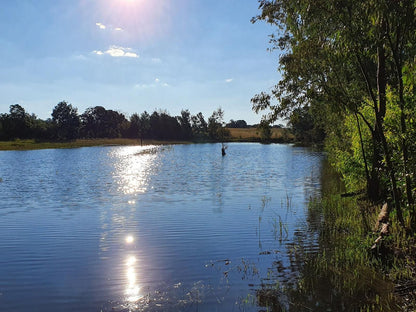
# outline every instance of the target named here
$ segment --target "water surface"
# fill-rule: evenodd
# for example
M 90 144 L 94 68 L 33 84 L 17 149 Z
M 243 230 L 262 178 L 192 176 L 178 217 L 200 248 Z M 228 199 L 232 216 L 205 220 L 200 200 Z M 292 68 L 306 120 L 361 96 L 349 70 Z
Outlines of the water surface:
M 323 158 L 322 153 L 288 145 L 235 144 L 229 144 L 226 157 L 222 157 L 220 144 L 131 147 L 103 147 L 0 152 L 0 311 L 259 311 L 257 303 L 247 299 L 261 284 L 279 281 L 295 282 L 299 271 L 299 257 L 293 257 L 299 240 L 305 250 L 314 251 L 317 247 L 317 232 L 314 224 L 319 223 L 319 215 L 314 221 L 308 213 L 308 200 L 320 192 L 320 175 Z M 279 268 L 278 272 L 270 273 L 271 266 Z

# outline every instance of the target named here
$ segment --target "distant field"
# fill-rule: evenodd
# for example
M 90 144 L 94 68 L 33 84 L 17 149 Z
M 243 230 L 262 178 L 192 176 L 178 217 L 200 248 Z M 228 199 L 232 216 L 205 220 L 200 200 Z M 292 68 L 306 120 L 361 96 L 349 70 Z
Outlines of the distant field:
M 260 137 L 259 132 L 256 128 L 227 128 L 230 132 L 232 139 L 239 140 L 247 140 L 251 141 L 255 140 L 259 140 Z M 280 128 L 272 128 L 272 140 L 280 141 L 290 141 L 294 139 L 293 133 L 292 135 L 289 130 Z

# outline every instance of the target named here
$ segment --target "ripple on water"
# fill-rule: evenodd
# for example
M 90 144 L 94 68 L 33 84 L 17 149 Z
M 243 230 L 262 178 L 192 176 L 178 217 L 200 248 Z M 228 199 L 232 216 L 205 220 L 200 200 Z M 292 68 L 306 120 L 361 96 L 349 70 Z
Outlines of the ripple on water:
M 311 226 L 318 218 L 308 215 L 307 203 L 310 197 L 319 194 L 322 154 L 286 145 L 230 144 L 226 157 L 222 157 L 218 143 L 165 147 L 104 147 L 0 153 L 2 167 L 0 189 L 0 286 L 0 304 L 8 311 L 30 311 L 34 305 L 41 311 L 72 311 L 76 310 L 105 311 L 176 311 L 180 310 L 223 311 L 238 310 L 243 299 L 270 274 L 270 282 L 296 280 L 301 263 L 302 255 L 316 251 L 316 226 Z M 245 311 L 258 310 L 251 305 L 244 307 Z M 276 274 L 267 273 L 277 267 Z

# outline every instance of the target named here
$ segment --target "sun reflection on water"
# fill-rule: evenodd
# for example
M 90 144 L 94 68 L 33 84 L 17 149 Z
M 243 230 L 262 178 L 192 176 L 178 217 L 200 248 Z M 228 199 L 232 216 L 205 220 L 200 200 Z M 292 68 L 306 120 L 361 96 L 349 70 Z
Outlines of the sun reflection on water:
M 122 294 L 123 300 L 122 305 L 126 307 L 130 310 L 137 310 L 141 300 L 146 296 L 140 293 L 143 292 L 143 281 L 142 268 L 145 264 L 136 251 L 140 237 L 136 231 L 138 230 L 137 212 L 140 206 L 141 195 L 147 191 L 151 182 L 150 180 L 156 172 L 161 164 L 161 154 L 167 147 L 149 146 L 134 146 L 128 147 L 113 148 L 109 155 L 112 159 L 112 182 L 109 187 L 112 195 L 122 199 L 119 204 L 113 205 L 107 209 L 103 209 L 101 214 L 102 230 L 100 245 L 101 259 L 106 260 L 112 259 L 109 251 L 116 238 L 121 255 L 121 262 L 118 262 L 116 271 L 117 279 L 121 282 L 117 290 L 117 294 Z M 132 232 L 126 234 L 126 229 L 132 229 Z
M 126 299 L 129 302 L 135 302 L 139 300 L 141 298 L 140 293 L 140 288 L 137 282 L 137 275 L 135 266 L 137 261 L 136 257 L 132 256 L 129 256 L 126 261 L 127 271 L 126 269 L 127 286 L 125 291 Z
M 116 182 L 118 186 L 118 190 L 126 195 L 133 195 L 143 193 L 147 191 L 148 184 L 148 180 L 152 173 L 154 173 L 156 160 L 158 156 L 159 148 L 154 146 L 147 146 L 143 147 L 137 146 L 132 146 L 134 147 L 125 148 L 115 151 L 114 152 L 113 156 L 119 159 L 115 166 L 115 170 L 113 174 Z M 130 200 L 128 204 L 134 204 L 135 200 Z
M 130 244 L 134 242 L 134 237 L 130 235 L 129 235 L 125 238 L 125 242 L 128 244 Z

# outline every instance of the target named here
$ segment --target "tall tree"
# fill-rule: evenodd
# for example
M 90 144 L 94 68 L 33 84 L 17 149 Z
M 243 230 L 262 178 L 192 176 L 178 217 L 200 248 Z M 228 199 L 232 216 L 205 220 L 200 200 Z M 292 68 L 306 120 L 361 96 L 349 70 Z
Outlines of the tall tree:
M 315 1 L 301 0 L 276 1 L 260 0 L 261 14 L 252 20 L 264 20 L 276 26 L 280 34 L 271 36 L 272 47 L 283 51 L 280 61 L 280 68 L 283 74 L 283 78 L 270 94 L 262 93 L 253 98 L 253 106 L 256 111 L 271 109 L 267 119 L 273 120 L 282 115 L 290 114 L 294 108 L 303 106 L 310 107 L 311 111 L 322 112 L 313 117 L 324 121 L 333 119 L 329 114 L 343 120 L 347 114 L 355 114 L 357 127 L 363 125 L 370 131 L 372 139 L 370 157 L 365 157 L 368 146 L 361 145 L 366 168 L 371 167 L 367 172 L 367 188 L 369 196 L 376 199 L 386 193 L 384 189 L 390 190 L 390 198 L 397 210 L 399 219 L 403 223 L 398 182 L 398 167 L 393 160 L 392 147 L 388 140 L 384 123 L 387 109 L 387 91 L 389 87 L 397 86 L 399 101 L 401 92 L 401 73 L 406 62 L 414 58 L 415 1 L 385 1 L 379 0 L 359 2 L 348 0 L 319 0 Z M 402 142 L 404 174 L 406 178 L 408 203 L 412 205 L 411 180 L 408 170 L 408 142 L 404 138 Z M 401 124 L 402 134 L 406 132 L 406 114 L 404 108 L 407 103 L 401 103 Z M 370 115 L 364 113 L 368 107 L 373 111 Z M 387 184 L 383 184 L 384 176 L 391 182 Z M 272 99 L 277 99 L 277 104 L 272 103 Z M 331 129 L 331 125 L 326 123 L 327 128 Z
M 209 137 L 213 140 L 217 140 L 223 142 L 225 138 L 229 136 L 229 131 L 225 128 L 224 115 L 224 111 L 220 108 L 216 109 L 208 119 L 208 133 Z
M 141 141 L 141 144 L 143 144 L 143 138 L 146 136 L 150 126 L 149 119 L 150 119 L 150 115 L 145 111 L 140 115 L 136 113 L 131 116 L 130 119 L 130 136 L 134 138 L 138 137 Z
M 29 115 L 22 106 L 18 104 L 13 104 L 15 105 L 10 105 L 9 114 L 2 114 L 1 119 L 3 134 L 3 139 L 9 140 L 18 138 L 23 139 L 32 137 L 31 129 L 32 116 Z
M 52 113 L 52 120 L 56 128 L 56 133 L 57 139 L 62 140 L 72 140 L 77 138 L 80 126 L 80 120 L 78 115 L 77 108 L 76 108 L 64 101 L 62 101 L 55 106 Z
M 192 131 L 194 138 L 200 139 L 204 139 L 207 137 L 208 129 L 208 125 L 203 116 L 202 112 L 197 113 L 199 114 L 191 116 L 191 121 Z
M 123 114 L 113 110 L 108 110 L 101 106 L 89 107 L 81 116 L 82 124 L 82 132 L 83 136 L 91 138 L 114 138 L 121 137 L 123 133 L 124 128 L 127 128 L 127 120 Z
M 181 115 L 177 117 L 179 123 L 181 128 L 181 135 L 182 139 L 187 140 L 191 139 L 192 135 L 191 116 L 189 110 L 182 110 L 181 113 Z

